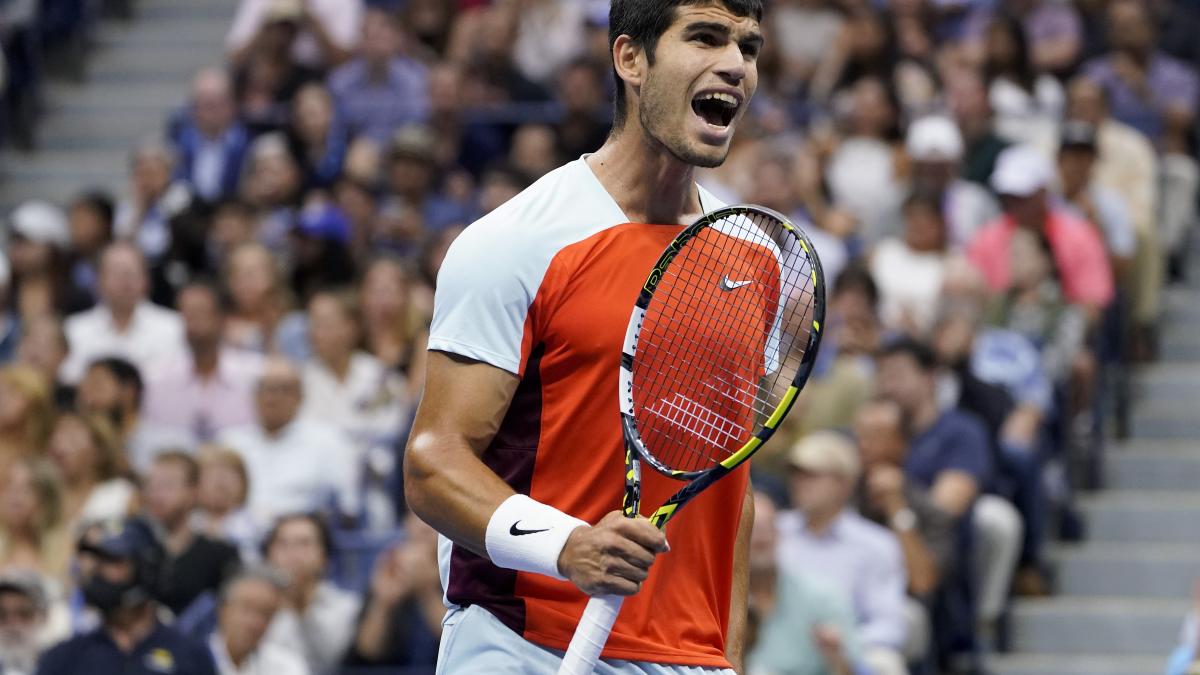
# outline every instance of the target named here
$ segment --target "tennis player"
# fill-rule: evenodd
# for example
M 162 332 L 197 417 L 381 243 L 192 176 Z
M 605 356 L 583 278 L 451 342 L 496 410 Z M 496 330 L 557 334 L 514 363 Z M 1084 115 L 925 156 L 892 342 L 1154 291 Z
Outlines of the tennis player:
M 466 230 L 451 247 L 439 275 L 425 388 L 405 458 L 405 486 L 409 506 L 443 535 L 438 555 L 449 612 L 441 641 L 440 674 L 554 673 L 591 594 L 629 595 L 604 650 L 598 673 L 686 674 L 740 671 L 746 618 L 748 537 L 754 514 L 744 467 L 699 496 L 669 528 L 670 541 L 646 520 L 622 518 L 623 450 L 616 395 L 621 347 L 634 302 L 650 268 L 681 227 L 723 204 L 694 182 L 694 168 L 720 166 L 757 85 L 756 61 L 762 44 L 762 0 L 613 0 L 610 11 L 610 40 L 617 86 L 613 133 L 597 152 L 558 168 Z M 661 504 L 682 484 L 646 469 L 641 494 L 646 504 Z

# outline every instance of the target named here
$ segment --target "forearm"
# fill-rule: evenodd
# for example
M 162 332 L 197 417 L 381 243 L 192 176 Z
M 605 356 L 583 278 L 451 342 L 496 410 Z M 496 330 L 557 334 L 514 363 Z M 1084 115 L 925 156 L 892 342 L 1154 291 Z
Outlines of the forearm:
M 406 452 L 404 467 L 405 491 L 409 506 L 417 516 L 455 543 L 483 556 L 487 555 L 485 540 L 489 520 L 500 504 L 514 494 L 514 490 L 482 462 L 469 445 L 448 435 L 425 432 L 413 436 Z
M 939 581 L 939 575 L 936 560 L 925 544 L 919 533 L 914 529 L 899 531 L 893 528 L 897 535 L 901 548 L 908 574 L 908 590 L 915 596 L 924 596 L 934 591 Z
M 750 535 L 754 521 L 754 501 L 752 487 L 748 481 L 746 492 L 744 496 L 734 553 L 734 570 L 731 594 L 726 656 L 737 673 L 744 672 L 744 659 L 748 614 L 749 564 L 749 551 Z
M 389 636 L 392 632 L 391 621 L 391 609 L 373 598 L 368 601 L 368 607 L 359 626 L 355 640 L 355 651 L 364 661 L 375 662 L 382 660 L 386 654 Z

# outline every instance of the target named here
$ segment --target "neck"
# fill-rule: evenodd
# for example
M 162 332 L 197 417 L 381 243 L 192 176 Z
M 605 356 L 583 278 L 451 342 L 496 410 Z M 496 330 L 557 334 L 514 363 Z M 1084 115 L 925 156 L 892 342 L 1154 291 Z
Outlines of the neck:
M 244 661 L 249 657 L 253 650 L 248 644 L 244 644 L 244 641 L 239 641 L 241 644 L 234 646 L 226 636 L 222 636 L 222 641 L 225 645 L 226 651 L 232 663 L 239 668 L 243 665 Z
M 841 511 L 834 510 L 829 512 L 813 514 L 805 514 L 806 520 L 805 524 L 808 530 L 818 535 L 825 535 Z
M 113 322 L 119 329 L 123 331 L 128 328 L 130 322 L 133 314 L 136 308 L 136 305 L 125 307 L 119 307 L 110 304 L 108 307 L 112 317 Z
M 193 357 L 194 370 L 199 375 L 205 378 L 212 376 L 216 373 L 219 363 L 219 348 L 207 348 L 195 349 L 192 351 Z
M 265 422 L 262 423 L 263 429 L 268 436 L 275 437 L 282 433 L 285 428 L 290 424 L 292 420 L 288 420 L 277 424 L 269 424 Z
M 150 602 L 139 607 L 119 610 L 106 619 L 105 627 L 109 634 L 120 650 L 126 653 L 131 653 L 154 629 L 156 622 L 154 605 Z
M 321 359 L 325 364 L 333 373 L 338 381 L 344 381 L 348 374 L 351 360 L 351 354 L 347 353 L 340 353 L 328 356 L 322 356 Z
M 168 525 L 164 523 L 168 531 L 165 543 L 166 550 L 174 555 L 178 555 L 184 552 L 191 544 L 195 536 L 189 524 L 188 519 L 185 515 L 176 522 Z
M 623 130 L 614 133 L 597 152 L 587 158 L 587 162 L 609 194 L 613 196 L 621 210 L 634 222 L 658 224 L 676 224 L 686 222 L 685 215 L 698 214 L 701 209 L 698 192 L 694 185 L 694 167 L 677 159 L 656 141 L 648 140 L 644 131 L 635 118 L 636 112 L 631 106 Z

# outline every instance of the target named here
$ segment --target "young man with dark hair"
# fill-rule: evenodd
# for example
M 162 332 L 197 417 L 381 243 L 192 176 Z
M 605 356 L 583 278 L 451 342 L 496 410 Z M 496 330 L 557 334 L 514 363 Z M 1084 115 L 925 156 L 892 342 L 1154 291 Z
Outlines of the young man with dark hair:
M 610 45 L 618 91 L 613 132 L 599 150 L 552 172 L 466 230 L 451 246 L 439 274 L 425 392 L 405 457 L 407 503 L 444 536 L 441 577 L 452 612 L 446 620 L 439 670 L 448 673 L 549 672 L 556 668 L 591 594 L 629 595 L 603 653 L 602 672 L 673 673 L 741 668 L 746 609 L 748 539 L 753 510 L 747 471 L 741 469 L 706 492 L 671 528 L 673 548 L 647 520 L 622 517 L 622 437 L 610 394 L 617 386 L 618 360 L 633 300 L 657 257 L 683 226 L 722 204 L 694 182 L 694 170 L 723 164 L 737 125 L 756 89 L 762 3 L 748 0 L 684 1 L 615 0 L 610 7 Z M 679 483 L 646 471 L 642 497 L 648 504 L 667 498 Z

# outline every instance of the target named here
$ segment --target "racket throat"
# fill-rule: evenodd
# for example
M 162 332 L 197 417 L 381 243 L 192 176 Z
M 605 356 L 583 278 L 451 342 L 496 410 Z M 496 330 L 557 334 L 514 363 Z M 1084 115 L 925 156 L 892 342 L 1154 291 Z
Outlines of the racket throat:
M 622 508 L 624 515 L 628 518 L 635 518 L 639 516 L 641 491 L 641 467 L 635 451 L 632 447 L 627 446 L 626 451 L 625 491 Z

